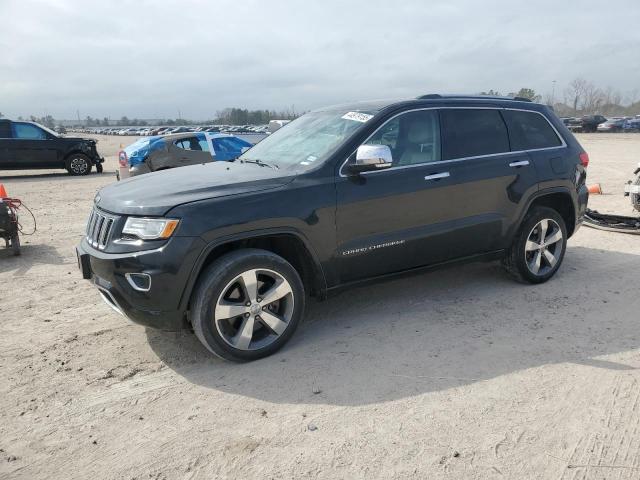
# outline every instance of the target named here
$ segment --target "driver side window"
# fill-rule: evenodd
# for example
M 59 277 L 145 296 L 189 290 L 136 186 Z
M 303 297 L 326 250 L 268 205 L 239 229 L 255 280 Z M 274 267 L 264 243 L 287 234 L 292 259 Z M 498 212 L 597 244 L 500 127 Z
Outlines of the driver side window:
M 437 110 L 422 110 L 402 114 L 386 122 L 365 144 L 370 145 L 387 145 L 392 150 L 393 167 L 435 162 L 441 159 L 439 118 Z
M 13 125 L 13 138 L 17 139 L 32 140 L 43 140 L 47 138 L 45 132 L 36 126 L 28 123 L 24 123 L 15 122 Z

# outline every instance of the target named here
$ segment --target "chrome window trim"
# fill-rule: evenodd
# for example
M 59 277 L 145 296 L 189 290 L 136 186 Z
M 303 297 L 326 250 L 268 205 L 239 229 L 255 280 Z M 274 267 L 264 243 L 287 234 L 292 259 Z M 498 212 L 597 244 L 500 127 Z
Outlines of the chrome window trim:
M 386 173 L 396 170 L 433 165 L 439 165 L 476 159 L 540 151 L 544 151 L 568 147 L 563 137 L 545 115 L 534 110 L 514 108 L 496 107 L 476 107 L 462 106 L 458 107 L 440 106 L 437 107 L 431 107 L 417 108 L 400 112 L 392 116 L 383 123 L 357 147 L 354 151 L 350 153 L 340 167 L 339 172 L 339 177 L 346 178 L 350 176 L 344 174 L 343 170 L 349 159 L 355 152 L 360 145 L 364 145 L 370 139 L 383 127 L 389 122 L 401 115 L 418 111 L 453 109 L 464 109 L 468 110 L 472 109 L 493 110 L 501 110 L 520 111 L 534 113 L 542 116 L 551 127 L 561 141 L 561 145 L 550 147 L 495 153 L 491 154 L 428 162 L 410 165 L 393 167 L 378 171 L 363 172 L 359 175 L 366 175 Z M 508 133 L 508 127 L 505 123 Z

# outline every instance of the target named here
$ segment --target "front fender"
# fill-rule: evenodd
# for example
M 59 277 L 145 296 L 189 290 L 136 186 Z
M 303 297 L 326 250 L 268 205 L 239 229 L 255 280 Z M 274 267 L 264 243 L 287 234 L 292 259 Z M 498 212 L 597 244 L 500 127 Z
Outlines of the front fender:
M 293 228 L 268 228 L 270 229 L 253 230 L 236 234 L 221 237 L 207 244 L 200 254 L 197 258 L 181 297 L 180 304 L 180 308 L 186 310 L 195 285 L 208 257 L 213 250 L 224 245 L 238 241 L 278 235 L 292 235 L 299 239 L 303 244 L 309 253 L 316 270 L 320 273 L 319 283 L 322 297 L 327 290 L 327 284 L 324 271 L 317 255 L 311 244 L 304 234 L 298 230 Z

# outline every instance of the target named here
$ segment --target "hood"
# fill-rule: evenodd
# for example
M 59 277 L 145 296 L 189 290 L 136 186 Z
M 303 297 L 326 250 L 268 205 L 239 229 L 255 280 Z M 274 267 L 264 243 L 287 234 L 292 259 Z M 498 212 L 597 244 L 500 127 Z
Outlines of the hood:
M 281 170 L 275 170 L 270 167 L 236 162 L 214 162 L 199 165 L 176 168 L 133 177 L 104 187 L 96 197 L 96 205 L 110 213 L 149 216 L 162 216 L 172 208 L 185 203 L 208 199 L 272 189 L 286 184 L 293 180 L 294 176 Z

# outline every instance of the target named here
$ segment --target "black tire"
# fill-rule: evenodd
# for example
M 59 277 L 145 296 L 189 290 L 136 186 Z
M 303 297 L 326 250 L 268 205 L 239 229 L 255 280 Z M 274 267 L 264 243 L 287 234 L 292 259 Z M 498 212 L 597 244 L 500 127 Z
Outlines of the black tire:
M 507 252 L 502 262 L 505 269 L 513 278 L 523 283 L 539 284 L 548 281 L 557 271 L 562 263 L 566 251 L 567 237 L 567 231 L 565 221 L 557 211 L 550 208 L 537 206 L 532 208 L 525 217 L 518 232 L 515 237 L 512 245 Z M 540 222 L 546 219 L 555 222 L 558 226 L 562 234 L 562 239 L 558 242 L 560 249 L 556 254 L 557 258 L 554 266 L 546 265 L 545 269 L 539 274 L 534 273 L 530 268 L 527 261 L 527 254 L 525 250 L 527 242 L 533 231 Z
M 83 175 L 87 175 L 91 172 L 92 164 L 89 158 L 85 154 L 74 153 L 69 156 L 66 160 L 66 168 L 70 175 L 77 176 Z
M 103 173 L 103 167 L 102 163 L 97 163 L 96 166 L 96 172 L 99 173 Z
M 638 193 L 631 193 L 630 196 L 633 207 L 637 210 L 640 211 L 640 194 Z M 632 184 L 633 185 L 640 186 L 640 173 L 638 173 L 637 176 Z
M 12 236 L 10 240 L 11 248 L 12 248 L 12 252 L 14 256 L 19 256 L 21 252 L 20 251 L 20 242 L 19 235 L 16 231 Z
M 224 359 L 239 362 L 251 361 L 271 355 L 282 347 L 293 335 L 303 315 L 305 306 L 305 297 L 304 286 L 298 273 L 293 266 L 281 257 L 269 251 L 257 249 L 241 249 L 224 255 L 216 260 L 202 272 L 192 298 L 190 317 L 193 329 L 197 337 L 209 351 Z M 215 309 L 219 299 L 232 281 L 242 273 L 253 269 L 268 269 L 283 277 L 290 285 L 292 293 L 292 313 L 285 330 L 269 344 L 261 348 L 249 350 L 234 348 L 221 334 L 216 326 Z

